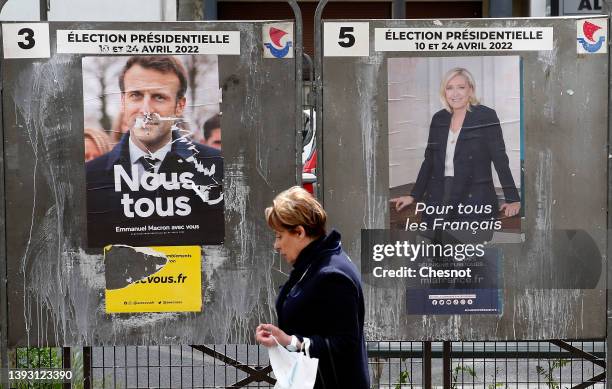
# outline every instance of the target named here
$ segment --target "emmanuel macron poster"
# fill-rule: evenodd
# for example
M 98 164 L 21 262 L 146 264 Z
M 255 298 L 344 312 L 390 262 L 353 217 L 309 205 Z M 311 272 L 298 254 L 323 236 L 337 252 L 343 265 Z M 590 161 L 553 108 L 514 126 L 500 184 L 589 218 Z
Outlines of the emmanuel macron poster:
M 118 244 L 141 246 L 164 245 L 168 246 L 222 244 L 224 236 L 223 193 L 223 160 L 220 148 L 206 145 L 202 129 L 206 120 L 219 114 L 219 98 L 217 56 L 180 56 L 83 57 L 84 121 L 85 163 L 87 187 L 87 234 L 89 248 Z

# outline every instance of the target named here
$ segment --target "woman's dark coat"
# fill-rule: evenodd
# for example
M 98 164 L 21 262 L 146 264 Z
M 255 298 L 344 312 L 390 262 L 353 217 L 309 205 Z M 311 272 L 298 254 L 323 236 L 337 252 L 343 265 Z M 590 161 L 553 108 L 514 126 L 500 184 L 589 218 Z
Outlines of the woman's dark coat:
M 483 220 L 495 217 L 499 208 L 494 185 L 491 165 L 494 165 L 504 192 L 505 202 L 518 202 L 520 199 L 510 170 L 500 123 L 495 111 L 483 105 L 475 105 L 467 113 L 457 143 L 454 156 L 454 176 L 450 199 L 446 204 L 453 205 L 454 212 L 443 216 L 447 220 Z M 444 173 L 447 142 L 452 114 L 445 110 L 439 110 L 432 118 L 424 160 L 411 193 L 415 200 L 431 205 L 442 205 L 444 192 Z M 460 215 L 456 212 L 459 204 L 470 205 L 491 205 L 491 212 L 487 213 Z M 434 215 L 423 215 L 424 220 L 430 222 L 433 217 L 441 217 Z
M 369 388 L 369 379 L 364 332 L 364 300 L 359 275 L 355 266 L 341 248 L 339 232 L 333 231 L 328 235 L 313 242 L 303 249 L 296 261 L 287 283 L 282 287 L 276 303 L 279 327 L 288 334 L 311 339 L 310 355 L 319 359 L 319 370 L 315 388 L 335 389 L 339 388 L 364 389 Z

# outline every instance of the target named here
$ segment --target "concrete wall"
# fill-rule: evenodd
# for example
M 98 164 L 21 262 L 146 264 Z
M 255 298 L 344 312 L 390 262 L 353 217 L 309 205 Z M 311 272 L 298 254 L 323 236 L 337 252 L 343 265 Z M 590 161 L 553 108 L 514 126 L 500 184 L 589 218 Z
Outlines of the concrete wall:
M 491 27 L 550 26 L 554 28 L 554 46 L 552 51 L 505 53 L 521 56 L 523 65 L 524 133 L 524 212 L 518 244 L 503 246 L 503 315 L 460 315 L 410 316 L 406 313 L 405 290 L 381 289 L 365 284 L 367 321 L 370 336 L 380 339 L 441 339 L 464 340 L 557 339 L 603 338 L 606 333 L 606 265 L 607 191 L 608 55 L 577 55 L 576 50 L 576 20 L 543 19 L 537 20 L 502 20 L 370 21 L 370 56 L 353 58 L 323 58 L 323 140 L 322 170 L 325 178 L 323 191 L 325 206 L 330 212 L 330 223 L 342 231 L 344 247 L 355 261 L 360 261 L 360 229 L 389 228 L 389 134 L 388 111 L 392 104 L 388 99 L 389 81 L 387 77 L 388 59 L 402 57 L 448 57 L 448 53 L 374 52 L 374 28 L 405 27 Z M 499 52 L 473 54 L 499 56 Z M 594 250 L 593 256 L 587 253 L 587 246 Z
M 295 121 L 295 62 L 291 59 L 262 59 L 262 22 L 244 23 L 182 23 L 178 25 L 138 24 L 142 30 L 176 29 L 195 30 L 239 30 L 241 35 L 241 56 L 218 56 L 219 85 L 222 90 L 225 218 L 225 244 L 202 247 L 202 313 L 106 314 L 104 308 L 104 267 L 102 250 L 87 250 L 85 243 L 85 171 L 83 161 L 83 91 L 80 55 L 57 55 L 41 60 L 5 60 L 2 67 L 4 83 L 3 106 L 4 110 L 3 137 L 5 144 L 7 224 L 9 230 L 7 240 L 9 321 L 9 345 L 89 345 L 243 343 L 251 341 L 255 326 L 261 321 L 272 321 L 274 316 L 273 304 L 279 285 L 285 278 L 279 257 L 272 249 L 273 238 L 263 218 L 263 211 L 277 193 L 296 183 L 297 159 Z M 135 24 L 51 23 L 52 42 L 56 29 L 135 29 Z

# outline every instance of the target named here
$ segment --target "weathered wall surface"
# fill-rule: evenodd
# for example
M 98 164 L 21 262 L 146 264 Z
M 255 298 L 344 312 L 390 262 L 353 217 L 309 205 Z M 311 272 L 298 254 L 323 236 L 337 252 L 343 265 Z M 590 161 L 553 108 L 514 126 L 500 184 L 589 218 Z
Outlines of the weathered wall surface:
M 47 60 L 5 60 L 3 64 L 4 90 L 3 94 L 6 191 L 9 322 L 9 346 L 26 345 L 87 345 L 237 343 L 250 342 L 256 323 L 274 318 L 273 303 L 277 290 L 270 275 L 279 262 L 272 249 L 272 239 L 263 217 L 263 211 L 277 193 L 296 183 L 295 102 L 295 63 L 293 59 L 262 59 L 262 22 L 249 23 L 177 23 L 173 28 L 183 30 L 241 30 L 241 56 L 219 56 L 219 83 L 222 91 L 225 217 L 225 243 L 221 246 L 203 246 L 202 277 L 203 310 L 199 313 L 106 314 L 104 310 L 104 267 L 102 250 L 85 250 L 86 213 L 85 200 L 85 171 L 83 163 L 83 111 L 80 55 L 55 55 Z M 51 23 L 52 50 L 55 29 L 135 29 L 135 24 Z M 137 28 L 144 31 L 165 29 L 154 23 L 140 23 Z
M 522 65 L 524 184 L 525 216 L 522 221 L 523 243 L 504 246 L 504 268 L 503 315 L 469 315 L 407 316 L 404 291 L 373 288 L 366 283 L 367 326 L 369 338 L 418 340 L 435 339 L 470 340 L 549 339 L 604 338 L 606 331 L 606 271 L 607 147 L 608 55 L 576 55 L 576 19 L 507 20 L 370 21 L 370 57 L 346 58 L 323 58 L 323 147 L 324 201 L 332 223 L 342 231 L 345 247 L 355 261 L 360 262 L 360 229 L 389 227 L 389 162 L 387 96 L 387 59 L 393 57 L 426 56 L 459 56 L 467 53 L 426 53 L 374 52 L 374 28 L 401 27 L 495 27 L 550 26 L 554 28 L 554 47 L 552 51 L 506 53 L 521 56 Z M 469 53 L 469 55 L 505 55 L 499 52 Z

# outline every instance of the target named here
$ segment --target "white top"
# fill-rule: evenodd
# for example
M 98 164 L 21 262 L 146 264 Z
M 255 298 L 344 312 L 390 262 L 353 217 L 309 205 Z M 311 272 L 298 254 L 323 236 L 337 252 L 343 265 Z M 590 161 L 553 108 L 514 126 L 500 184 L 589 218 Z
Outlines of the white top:
M 461 130 L 454 132 L 449 127 L 449 132 L 447 140 L 445 159 L 445 163 L 444 176 L 447 177 L 454 177 L 454 160 L 453 162 L 457 141 L 460 134 Z
M 163 147 L 152 153 L 143 151 L 133 142 L 131 136 L 129 139 L 129 151 L 131 164 L 136 165 L 138 169 L 139 176 L 145 172 L 144 166 L 138 160 L 143 156 L 148 156 L 146 157 L 157 159 L 154 165 L 154 172 L 157 173 L 161 164 L 164 159 L 166 155 L 171 149 L 172 144 L 172 140 L 165 145 Z

